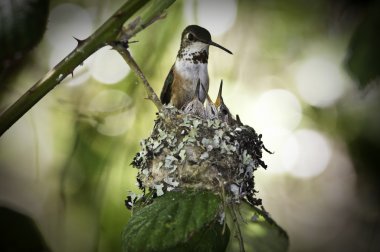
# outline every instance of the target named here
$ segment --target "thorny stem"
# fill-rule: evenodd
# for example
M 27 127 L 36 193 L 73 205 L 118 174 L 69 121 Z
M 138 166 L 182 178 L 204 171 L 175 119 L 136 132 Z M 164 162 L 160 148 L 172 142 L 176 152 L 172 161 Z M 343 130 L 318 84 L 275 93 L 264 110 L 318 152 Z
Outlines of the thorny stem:
M 94 32 L 91 36 L 84 40 L 77 40 L 78 44 L 76 48 L 26 92 L 14 103 L 8 108 L 0 114 L 0 137 L 5 132 L 40 100 L 56 86 L 64 80 L 66 76 L 72 74 L 75 68 L 80 65 L 83 61 L 100 48 L 115 41 L 122 39 L 126 41 L 140 31 L 144 29 L 149 25 L 161 17 L 163 12 L 176 0 L 129 0 L 113 15 Z M 139 22 L 133 22 L 123 30 L 123 24 L 138 11 L 144 8 L 137 21 Z M 148 1 L 151 4 L 147 5 Z M 123 36 L 119 37 L 121 33 Z
M 158 97 L 147 80 L 140 68 L 136 62 L 131 55 L 126 45 L 120 43 L 116 43 L 113 48 L 119 52 L 130 67 L 141 80 L 146 90 L 149 99 L 154 103 L 158 110 L 160 110 L 162 106 L 162 104 Z
M 234 203 L 233 202 L 229 204 L 229 208 L 233 219 L 233 221 L 235 225 L 237 233 L 235 237 L 237 238 L 239 242 L 240 252 L 245 252 L 243 239 L 242 236 L 242 235 L 238 221 L 236 212 Z

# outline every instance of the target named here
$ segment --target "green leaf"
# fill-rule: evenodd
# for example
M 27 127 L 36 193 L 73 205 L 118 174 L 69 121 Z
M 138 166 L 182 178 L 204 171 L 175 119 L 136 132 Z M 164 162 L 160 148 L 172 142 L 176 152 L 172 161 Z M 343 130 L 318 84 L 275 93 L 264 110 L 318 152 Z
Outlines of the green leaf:
M 49 4 L 49 0 L 0 0 L 0 7 L 0 67 L 4 60 L 11 59 L 19 57 L 32 48 L 40 41 L 46 28 Z
M 218 221 L 214 221 L 213 223 L 196 233 L 194 235 L 187 243 L 180 244 L 173 249 L 169 250 L 174 252 L 181 251 L 181 252 L 185 251 L 194 252 L 192 251 L 203 252 L 201 251 L 207 252 L 211 252 L 213 251 L 218 252 L 225 251 L 229 241 L 230 235 L 230 231 L 227 225 L 221 225 Z
M 244 242 L 245 250 L 248 251 L 271 252 L 283 252 L 288 250 L 289 244 L 289 239 L 287 233 L 272 219 L 265 213 L 261 210 L 246 203 L 242 203 L 239 207 L 240 208 L 240 212 L 245 221 L 239 223 L 241 229 Z M 228 247 L 228 251 L 239 251 L 239 245 L 236 238 Z
M 186 192 L 167 192 L 162 196 L 154 199 L 153 203 L 141 208 L 133 214 L 126 227 L 123 234 L 123 245 L 124 251 L 194 251 L 195 247 L 199 251 L 224 251 L 229 239 L 229 232 L 227 226 L 223 233 L 223 226 L 218 221 L 221 208 L 221 199 L 211 192 L 203 191 L 188 191 Z

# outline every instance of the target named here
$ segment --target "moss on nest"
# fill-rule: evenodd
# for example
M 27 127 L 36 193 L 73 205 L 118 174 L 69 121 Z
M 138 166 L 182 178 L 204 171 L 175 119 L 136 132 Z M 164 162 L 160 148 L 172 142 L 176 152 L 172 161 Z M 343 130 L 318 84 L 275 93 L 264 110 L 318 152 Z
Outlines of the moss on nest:
M 137 153 L 132 163 L 133 166 L 139 169 L 137 179 L 139 183 L 140 189 L 154 191 L 158 197 L 167 191 L 178 190 L 182 188 L 211 190 L 218 194 L 221 194 L 236 202 L 243 198 L 253 205 L 260 205 L 262 200 L 255 198 L 254 177 L 254 171 L 260 166 L 267 168 L 262 159 L 262 150 L 265 149 L 260 135 L 257 134 L 253 128 L 239 123 L 227 124 L 218 119 L 205 119 L 191 114 L 187 114 L 171 106 L 165 106 L 157 115 L 152 134 L 146 139 L 141 142 L 141 151 Z

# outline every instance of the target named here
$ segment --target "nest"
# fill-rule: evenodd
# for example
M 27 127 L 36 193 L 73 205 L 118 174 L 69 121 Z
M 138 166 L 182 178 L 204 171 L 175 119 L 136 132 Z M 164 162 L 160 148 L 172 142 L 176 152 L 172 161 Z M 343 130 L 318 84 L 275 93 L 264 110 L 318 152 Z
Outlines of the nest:
M 204 189 L 213 191 L 235 202 L 244 199 L 252 205 L 261 205 L 261 200 L 255 197 L 254 171 L 260 166 L 266 168 L 265 164 L 262 160 L 262 151 L 266 150 L 261 139 L 261 135 L 257 134 L 253 128 L 236 121 L 232 123 L 224 122 L 218 118 L 210 119 L 202 117 L 189 113 L 185 113 L 171 106 L 165 106 L 157 115 L 152 134 L 146 139 L 141 141 L 141 151 L 136 154 L 132 163 L 134 167 L 139 169 L 137 179 L 139 186 L 145 193 L 147 189 L 159 197 L 168 191 L 186 189 Z

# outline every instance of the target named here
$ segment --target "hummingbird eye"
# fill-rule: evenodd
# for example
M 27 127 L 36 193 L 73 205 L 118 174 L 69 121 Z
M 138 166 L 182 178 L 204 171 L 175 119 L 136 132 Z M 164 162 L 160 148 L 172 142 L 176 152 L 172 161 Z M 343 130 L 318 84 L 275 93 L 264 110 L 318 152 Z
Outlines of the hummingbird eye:
M 194 35 L 192 33 L 188 33 L 187 35 L 187 39 L 190 41 L 194 41 L 195 39 Z

